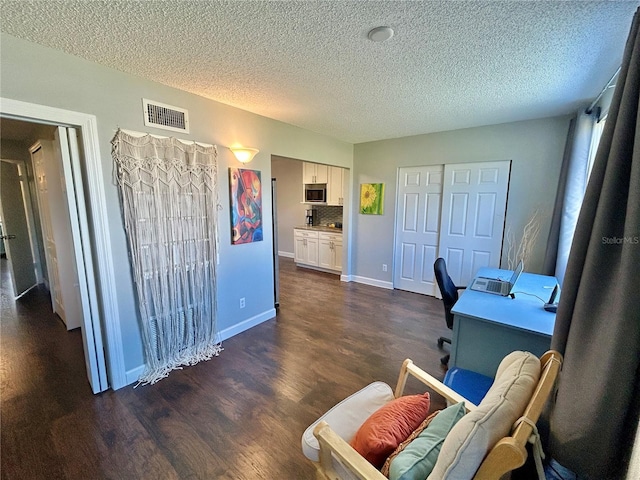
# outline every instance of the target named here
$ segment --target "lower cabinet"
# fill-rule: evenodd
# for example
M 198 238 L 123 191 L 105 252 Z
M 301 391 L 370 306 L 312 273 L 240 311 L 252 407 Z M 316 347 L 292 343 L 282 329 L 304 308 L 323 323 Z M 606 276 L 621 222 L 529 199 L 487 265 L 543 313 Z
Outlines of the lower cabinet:
M 319 232 L 319 267 L 341 271 L 342 269 L 342 234 L 335 234 L 333 233 Z
M 299 229 L 294 229 L 294 237 L 295 241 L 294 246 L 294 259 L 296 263 L 314 266 L 318 266 L 318 232 L 310 231 Z
M 338 273 L 342 273 L 342 234 L 338 233 L 313 231 L 305 229 L 294 229 L 294 259 L 296 263 L 302 266 L 309 266 Z

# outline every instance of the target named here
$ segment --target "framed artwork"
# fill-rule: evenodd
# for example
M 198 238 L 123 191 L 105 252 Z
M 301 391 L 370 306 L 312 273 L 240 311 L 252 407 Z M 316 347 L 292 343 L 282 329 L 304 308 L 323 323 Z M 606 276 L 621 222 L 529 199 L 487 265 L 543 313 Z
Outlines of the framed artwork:
M 231 244 L 251 243 L 263 240 L 262 205 L 262 196 L 261 175 L 260 171 L 236 168 L 229 168 L 229 182 L 231 206 Z
M 362 214 L 383 215 L 384 211 L 384 183 L 369 183 L 365 184 L 361 184 L 360 193 L 360 213 Z

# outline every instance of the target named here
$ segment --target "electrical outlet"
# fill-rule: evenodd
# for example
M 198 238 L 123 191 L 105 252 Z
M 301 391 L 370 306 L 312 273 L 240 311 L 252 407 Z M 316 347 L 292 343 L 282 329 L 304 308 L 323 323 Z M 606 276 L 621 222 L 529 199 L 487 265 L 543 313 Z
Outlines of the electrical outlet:
M 240 309 L 245 308 L 245 297 L 241 297 L 243 298 L 240 298 Z
M 387 272 L 387 264 L 383 264 L 382 266 L 382 270 L 383 272 Z

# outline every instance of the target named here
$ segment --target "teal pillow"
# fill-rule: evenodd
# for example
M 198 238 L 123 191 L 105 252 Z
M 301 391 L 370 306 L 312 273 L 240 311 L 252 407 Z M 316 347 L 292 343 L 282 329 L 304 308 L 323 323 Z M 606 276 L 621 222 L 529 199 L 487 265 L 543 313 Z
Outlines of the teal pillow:
M 390 462 L 389 480 L 423 480 L 428 477 L 434 467 L 444 440 L 451 429 L 466 413 L 464 403 L 460 402 L 445 409 L 438 413 L 424 430 Z

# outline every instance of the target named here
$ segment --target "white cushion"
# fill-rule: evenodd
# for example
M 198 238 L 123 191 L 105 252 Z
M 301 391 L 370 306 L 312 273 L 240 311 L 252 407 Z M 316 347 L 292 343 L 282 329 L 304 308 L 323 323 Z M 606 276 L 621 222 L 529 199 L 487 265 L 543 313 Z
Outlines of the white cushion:
M 467 414 L 454 426 L 446 437 L 434 468 L 427 480 L 452 480 L 471 479 L 490 450 L 501 438 L 509 435 L 512 425 L 523 413 L 532 395 L 540 376 L 540 363 L 538 358 L 529 352 L 516 351 L 505 357 L 499 367 L 493 384 L 476 410 Z
M 393 391 L 390 386 L 383 382 L 374 382 L 343 400 L 332 408 L 307 428 L 302 437 L 302 449 L 305 456 L 315 462 L 319 462 L 319 444 L 313 433 L 315 426 L 321 421 L 326 421 L 334 432 L 347 442 L 351 441 L 360 427 L 371 414 L 384 405 L 394 399 Z

